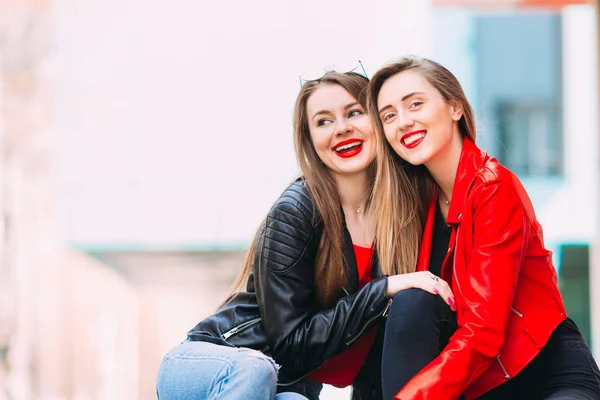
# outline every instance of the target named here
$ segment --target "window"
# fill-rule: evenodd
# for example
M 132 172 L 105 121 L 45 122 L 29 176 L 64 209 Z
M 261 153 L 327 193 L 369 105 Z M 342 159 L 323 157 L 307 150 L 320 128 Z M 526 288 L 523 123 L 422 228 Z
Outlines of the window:
M 512 101 L 510 102 L 501 102 L 497 108 L 497 112 L 499 143 L 497 154 L 500 162 L 517 174 L 523 176 L 547 176 L 560 175 L 562 171 L 562 151 L 560 107 L 549 101 Z

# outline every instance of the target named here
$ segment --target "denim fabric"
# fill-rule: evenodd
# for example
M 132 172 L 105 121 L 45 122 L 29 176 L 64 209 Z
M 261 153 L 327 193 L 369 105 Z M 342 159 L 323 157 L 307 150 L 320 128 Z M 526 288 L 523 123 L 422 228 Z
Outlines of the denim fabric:
M 209 342 L 191 341 L 186 341 L 172 349 L 164 358 L 158 372 L 157 383 L 157 395 L 160 400 L 227 400 L 231 399 L 260 400 L 302 400 L 306 397 L 296 393 L 286 393 L 276 394 L 277 388 L 277 373 L 278 367 L 271 358 L 258 351 L 244 348 L 237 348 L 217 345 Z

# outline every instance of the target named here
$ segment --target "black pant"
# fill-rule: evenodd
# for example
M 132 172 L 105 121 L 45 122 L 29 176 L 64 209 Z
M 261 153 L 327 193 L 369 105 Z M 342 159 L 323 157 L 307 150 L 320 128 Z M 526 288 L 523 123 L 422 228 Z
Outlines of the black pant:
M 440 297 L 418 289 L 410 289 L 399 292 L 395 297 L 389 312 L 385 335 L 382 362 L 382 383 L 384 400 L 390 400 L 409 380 L 438 355 L 448 342 L 449 338 L 457 328 L 455 315 Z M 600 373 L 589 349 L 574 323 L 567 318 L 555 331 L 547 344 L 537 357 L 514 378 L 483 395 L 478 399 L 489 400 L 509 399 L 514 400 L 556 400 L 565 399 L 600 400 Z

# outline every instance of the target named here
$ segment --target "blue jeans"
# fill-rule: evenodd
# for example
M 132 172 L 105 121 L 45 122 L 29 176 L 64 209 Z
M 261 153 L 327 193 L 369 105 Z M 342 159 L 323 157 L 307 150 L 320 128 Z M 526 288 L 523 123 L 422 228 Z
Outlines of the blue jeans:
M 297 393 L 284 393 L 276 394 L 277 388 L 277 373 L 278 367 L 271 358 L 258 351 L 244 348 L 236 348 L 217 345 L 212 343 L 196 341 L 185 341 L 166 354 L 159 369 L 157 380 L 157 395 L 160 400 L 243 399 L 250 400 L 304 400 L 305 397 Z

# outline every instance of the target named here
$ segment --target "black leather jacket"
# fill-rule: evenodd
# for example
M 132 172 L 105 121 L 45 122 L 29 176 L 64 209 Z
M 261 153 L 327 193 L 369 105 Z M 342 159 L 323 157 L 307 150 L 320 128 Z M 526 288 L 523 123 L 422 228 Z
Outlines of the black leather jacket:
M 316 391 L 304 378 L 328 359 L 343 352 L 368 329 L 381 321 L 391 302 L 385 295 L 387 277 L 383 276 L 375 256 L 373 268 L 373 280 L 359 290 L 357 266 L 350 235 L 344 224 L 343 235 L 343 249 L 347 264 L 345 294 L 329 309 L 316 312 L 315 297 L 314 268 L 318 246 L 322 232 L 322 221 L 316 213 L 314 205 L 303 180 L 297 180 L 288 187 L 271 209 L 262 226 L 256 243 L 253 267 L 245 292 L 238 293 L 216 313 L 201 322 L 188 332 L 189 339 L 207 341 L 223 345 L 252 348 L 271 356 L 280 365 L 278 391 L 297 391 L 312 399 L 317 399 L 321 384 Z M 380 399 L 380 367 L 383 332 L 380 326 L 380 332 L 367 361 L 353 385 L 353 399 Z

